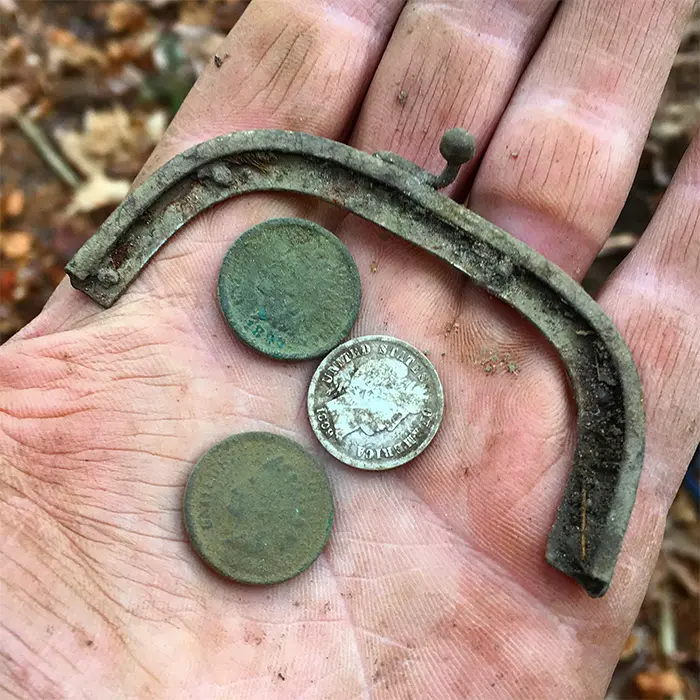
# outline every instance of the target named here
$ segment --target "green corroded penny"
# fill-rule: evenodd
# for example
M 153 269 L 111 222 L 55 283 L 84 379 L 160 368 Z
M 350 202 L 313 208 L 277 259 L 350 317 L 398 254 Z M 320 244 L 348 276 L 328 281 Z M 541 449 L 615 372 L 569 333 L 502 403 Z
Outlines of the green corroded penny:
M 218 291 L 222 311 L 232 329 L 248 345 L 271 357 L 288 360 L 318 357 L 326 354 L 348 336 L 359 311 L 361 291 L 358 269 L 347 248 L 329 231 L 311 221 L 288 218 L 265 221 L 247 230 L 229 249 L 220 268 Z
M 294 441 L 274 434 L 259 432 L 250 432 L 232 436 L 215 445 L 202 456 L 189 478 L 184 497 L 184 516 L 187 532 L 194 547 L 207 564 L 226 577 L 248 584 L 271 584 L 286 580 L 309 568 L 328 542 L 334 514 L 332 494 L 326 474 L 318 462 Z

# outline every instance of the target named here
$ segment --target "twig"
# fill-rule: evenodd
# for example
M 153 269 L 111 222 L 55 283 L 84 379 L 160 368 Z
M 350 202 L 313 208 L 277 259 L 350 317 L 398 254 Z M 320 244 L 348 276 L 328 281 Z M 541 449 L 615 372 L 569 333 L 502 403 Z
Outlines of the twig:
M 675 528 L 674 527 L 664 541 L 663 546 L 663 551 L 668 555 L 676 554 L 684 558 L 700 563 L 700 549 L 696 543 L 685 533 Z
M 670 572 L 680 584 L 681 584 L 688 594 L 694 597 L 700 597 L 700 586 L 693 575 L 681 562 L 670 557 L 667 557 L 667 565 Z
M 640 237 L 635 234 L 625 233 L 618 233 L 620 234 L 615 234 L 608 239 L 599 253 L 599 257 L 603 257 L 611 255 L 616 255 L 622 253 L 627 253 L 635 246 Z
M 51 143 L 40 127 L 31 120 L 22 114 L 18 114 L 15 118 L 16 122 L 29 142 L 30 142 L 57 176 L 73 189 L 77 189 L 81 183 L 80 178 L 62 158 Z
M 666 659 L 675 669 L 676 664 L 677 646 L 676 628 L 673 608 L 671 596 L 668 590 L 664 587 L 660 601 L 660 610 L 659 639 L 662 652 Z M 673 695 L 672 700 L 684 700 L 684 694 L 681 692 Z
M 669 592 L 664 588 L 660 600 L 660 620 L 659 639 L 662 652 L 667 659 L 673 659 L 677 651 L 675 622 L 674 618 L 671 598 Z

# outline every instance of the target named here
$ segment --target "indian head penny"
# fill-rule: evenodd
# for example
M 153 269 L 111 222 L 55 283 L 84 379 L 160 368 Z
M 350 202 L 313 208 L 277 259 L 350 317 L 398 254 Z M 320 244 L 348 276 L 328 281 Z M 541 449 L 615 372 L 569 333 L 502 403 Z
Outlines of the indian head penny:
M 344 244 L 329 231 L 311 221 L 287 218 L 265 221 L 247 230 L 231 246 L 220 268 L 218 293 L 221 309 L 230 326 L 240 339 L 258 351 L 276 359 L 297 360 L 323 356 L 347 337 L 359 312 L 361 292 L 359 272 L 353 258 Z
M 367 470 L 384 470 L 399 466 L 413 459 L 426 448 L 436 434 L 443 416 L 444 396 L 439 378 L 433 366 L 423 353 L 406 342 L 392 337 L 375 335 L 355 338 L 337 347 L 324 358 L 312 378 L 308 395 L 308 412 L 312 428 L 320 442 L 329 453 L 345 464 Z
M 333 499 L 329 482 L 321 464 L 297 443 L 279 435 L 260 432 L 235 434 L 210 448 L 199 460 L 188 480 L 183 505 L 185 526 L 192 545 L 209 566 L 230 579 L 249 584 L 269 584 L 281 582 L 299 574 L 312 564 L 328 541 L 334 514 Z

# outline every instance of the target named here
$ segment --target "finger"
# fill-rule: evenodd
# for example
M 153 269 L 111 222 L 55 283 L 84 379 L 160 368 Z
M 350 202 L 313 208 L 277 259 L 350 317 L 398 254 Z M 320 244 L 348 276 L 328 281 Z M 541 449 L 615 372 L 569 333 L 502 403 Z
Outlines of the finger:
M 404 10 L 370 88 L 351 143 L 364 150 L 391 150 L 436 172 L 444 165 L 437 146 L 444 130 L 459 124 L 474 133 L 483 149 L 551 17 L 555 3 L 442 3 L 416 2 Z M 483 431 L 464 415 L 473 415 L 475 389 L 484 378 L 462 345 L 463 336 L 450 333 L 463 301 L 463 275 L 431 256 L 422 254 L 415 247 L 350 218 L 338 231 L 358 262 L 363 285 L 363 310 L 354 333 L 388 333 L 402 338 L 429 352 L 441 376 L 447 408 L 442 428 L 431 447 L 410 470 L 397 471 L 395 478 L 425 501 L 435 503 L 463 526 L 464 501 L 462 486 L 464 466 L 455 466 L 469 455 L 480 454 Z
M 530 245 L 578 279 L 582 278 L 613 226 L 631 186 L 645 138 L 679 42 L 691 0 L 619 0 L 575 0 L 562 4 L 553 24 L 520 85 L 488 149 L 471 194 L 470 205 L 476 211 Z
M 273 128 L 307 132 L 332 138 L 340 138 L 348 126 L 349 119 L 361 102 L 403 4 L 403 0 L 352 2 L 348 0 L 318 0 L 311 2 L 276 0 L 254 0 L 216 54 L 220 60 L 220 67 L 212 60 L 186 99 L 159 147 L 144 169 L 150 173 L 176 154 L 201 141 L 236 130 Z
M 471 600 L 482 600 L 482 584 L 490 575 L 475 569 L 477 556 L 469 557 L 470 585 L 458 584 L 465 551 L 459 546 L 444 547 L 445 555 L 423 565 L 420 553 L 426 531 L 444 542 L 446 530 L 467 542 L 475 490 L 465 475 L 467 462 L 479 462 L 492 440 L 511 449 L 514 458 L 498 461 L 502 454 L 492 456 L 494 468 L 505 481 L 503 465 L 519 465 L 517 450 L 535 450 L 519 439 L 518 405 L 528 393 L 539 397 L 556 379 L 531 372 L 515 386 L 515 376 L 509 376 L 507 399 L 496 409 L 497 400 L 475 395 L 485 378 L 483 368 L 464 356 L 463 335 L 451 332 L 462 301 L 463 277 L 438 260 L 351 217 L 338 230 L 358 263 L 363 285 L 363 311 L 353 332 L 359 335 L 379 332 L 401 337 L 430 352 L 444 385 L 446 408 L 442 428 L 427 451 L 412 464 L 388 474 L 370 488 L 362 475 L 347 474 L 340 486 L 344 506 L 329 554 L 329 565 L 351 595 L 348 605 L 364 631 L 359 641 L 371 658 L 389 657 L 394 650 L 387 640 L 421 640 L 421 630 L 440 629 L 437 655 L 452 660 L 456 678 L 465 666 L 479 664 L 479 654 L 470 638 L 456 629 L 457 612 L 447 625 L 437 623 L 456 603 L 439 597 L 410 605 L 411 615 L 392 615 L 388 623 L 385 609 L 367 602 L 374 598 L 374 580 L 403 591 L 446 590 L 459 599 L 467 588 Z M 475 134 L 482 151 L 550 19 L 555 3 L 422 3 L 413 3 L 402 14 L 366 97 L 351 143 L 365 151 L 391 150 L 436 172 L 444 165 L 437 146 L 445 129 L 459 124 Z M 411 681 L 419 690 L 422 678 L 431 678 L 423 655 L 436 653 L 420 647 L 413 654 Z M 473 610 L 462 614 L 475 626 L 489 623 Z M 493 436 L 490 423 L 502 419 L 506 426 L 499 436 Z M 405 571 L 406 548 L 412 541 L 410 570 Z M 552 436 L 528 435 L 533 445 Z M 436 686 L 433 694 L 446 697 L 452 692 Z M 489 487 L 496 496 L 504 490 L 490 480 Z M 476 330 L 492 327 L 493 306 L 486 324 Z M 386 538 L 392 543 L 376 556 Z M 548 413 L 549 405 L 537 405 L 541 413 Z M 504 509 L 490 519 L 503 519 Z M 383 567 L 395 569 L 390 579 Z
M 647 421 L 647 437 L 645 463 L 638 498 L 639 508 L 652 508 L 658 518 L 664 518 L 700 438 L 700 315 L 697 308 L 700 295 L 700 134 L 689 149 L 647 231 L 637 246 L 621 265 L 601 293 L 599 301 L 615 322 L 632 351 L 642 379 Z
M 362 99 L 403 4 L 403 0 L 315 0 L 254 0 L 216 53 L 221 61 L 211 62 L 197 82 L 143 172 L 148 174 L 178 153 L 199 142 L 231 131 L 258 128 L 275 128 L 300 130 L 339 140 L 343 136 Z M 219 321 L 215 302 L 210 304 L 218 269 L 226 249 L 240 232 L 260 219 L 300 212 L 289 208 L 288 199 L 265 196 L 230 201 L 197 218 L 188 229 L 166 246 L 131 287 L 128 297 L 146 296 L 152 306 L 177 304 L 181 310 L 193 310 L 192 320 L 201 325 Z M 43 317 L 41 332 L 77 324 L 95 309 L 66 284 L 52 300 L 51 318 Z
M 437 4 L 423 0 L 410 3 L 403 12 L 368 92 L 350 143 L 365 151 L 390 150 L 433 171 L 440 171 L 445 163 L 439 152 L 439 140 L 446 129 L 456 126 L 467 127 L 477 138 L 477 143 L 483 150 L 520 76 L 549 21 L 556 3 L 547 0 L 535 3 L 445 2 Z M 356 219 L 349 219 L 339 232 L 353 253 L 363 278 L 364 313 L 355 332 L 379 332 L 390 325 L 393 333 L 418 344 L 441 331 L 455 314 L 464 277 L 433 257 L 419 254 L 415 247 L 399 239 L 381 234 Z
M 390 149 L 436 172 L 443 165 L 438 146 L 443 130 L 459 124 L 473 132 L 483 148 L 549 22 L 556 3 L 416 2 L 404 10 L 370 88 L 351 142 L 366 151 Z M 485 330 L 493 336 L 493 306 L 488 311 L 486 323 L 478 323 L 466 335 L 454 333 L 464 299 L 462 274 L 403 241 L 385 235 L 351 218 L 339 231 L 358 263 L 363 285 L 363 310 L 354 333 L 390 333 L 428 351 L 441 376 L 448 408 L 439 435 L 415 468 L 398 472 L 395 479 L 404 481 L 425 500 L 438 503 L 462 524 L 464 492 L 455 482 L 464 481 L 464 466 L 456 466 L 482 451 L 484 435 L 490 434 L 490 426 L 474 425 L 474 409 L 488 409 L 476 395 L 484 377 L 483 368 L 475 362 Z
M 599 301 L 618 327 L 633 353 L 642 380 L 647 427 L 645 459 L 634 510 L 609 594 L 601 601 L 589 601 L 586 625 L 577 631 L 588 656 L 601 653 L 599 640 L 605 636 L 607 649 L 619 650 L 644 597 L 663 537 L 666 515 L 700 437 L 700 318 L 696 303 L 700 295 L 700 137 L 696 137 L 647 231 L 634 251 L 628 256 L 602 291 Z M 591 668 L 598 666 L 597 659 L 584 659 L 582 663 Z

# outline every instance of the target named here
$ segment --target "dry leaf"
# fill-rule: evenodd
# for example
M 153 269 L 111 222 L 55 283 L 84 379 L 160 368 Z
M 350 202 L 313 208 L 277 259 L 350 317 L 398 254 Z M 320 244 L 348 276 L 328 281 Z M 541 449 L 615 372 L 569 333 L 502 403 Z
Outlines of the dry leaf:
M 108 62 L 106 56 L 96 48 L 79 40 L 73 33 L 55 27 L 47 29 L 46 38 L 49 44 L 48 59 L 48 69 L 50 73 L 59 73 L 64 66 L 81 69 L 89 65 L 96 65 L 101 68 L 105 68 Z
M 81 212 L 89 212 L 106 206 L 120 203 L 129 192 L 130 184 L 128 180 L 113 180 L 102 174 L 95 174 L 85 183 L 76 190 L 66 212 L 69 216 Z
M 676 496 L 670 510 L 670 516 L 675 522 L 688 525 L 698 522 L 698 515 L 697 508 L 689 492 L 685 489 L 681 489 Z
M 11 298 L 16 282 L 16 270 L 13 268 L 3 266 L 0 270 L 0 299 L 4 300 Z
M 11 189 L 4 195 L 2 203 L 2 210 L 4 215 L 10 218 L 16 218 L 23 212 L 25 204 L 25 196 L 23 190 L 16 188 Z
M 179 19 L 179 23 L 186 25 L 190 25 L 206 27 L 210 27 L 213 23 L 214 8 L 213 4 L 199 4 L 190 0 L 185 2 L 180 6 Z
M 19 35 L 13 35 L 4 42 L 3 52 L 4 50 L 3 60 L 11 60 L 19 57 L 25 53 L 25 47 L 23 38 Z
M 693 530 L 688 530 L 676 528 L 669 528 L 663 542 L 663 552 L 673 555 L 674 554 L 684 557 L 692 561 L 700 563 L 700 544 L 697 536 L 692 535 Z
M 694 597 L 700 597 L 700 583 L 697 579 L 696 573 L 690 569 L 688 565 L 681 561 L 673 558 L 668 558 L 667 565 L 670 572 L 674 577 L 685 589 L 688 594 Z
M 29 92 L 22 85 L 12 85 L 0 90 L 0 125 L 4 124 L 18 115 L 29 102 L 30 98 Z
M 121 40 L 112 40 L 107 43 L 107 54 L 110 61 L 117 66 L 126 63 L 132 63 L 136 62 L 149 53 L 155 43 L 154 39 L 156 35 L 152 33 L 142 33 L 137 37 L 131 37 Z
M 210 27 L 180 23 L 175 26 L 174 30 L 179 38 L 182 49 L 194 66 L 198 73 L 202 71 L 207 64 L 211 62 L 212 58 L 218 51 L 226 38 L 224 34 L 211 30 Z
M 91 110 L 87 111 L 84 118 L 84 136 L 83 145 L 86 153 L 102 158 L 112 155 L 123 149 L 130 149 L 134 144 L 137 138 L 131 128 L 131 120 L 129 114 L 122 105 L 118 105 L 113 110 L 100 112 Z
M 661 672 L 640 672 L 635 678 L 635 682 L 637 686 L 647 697 L 654 698 L 660 698 L 671 697 L 683 691 L 684 685 L 682 679 L 673 671 L 663 671 Z
M 27 110 L 26 116 L 33 121 L 39 121 L 47 117 L 54 109 L 54 103 L 49 97 L 42 97 L 37 103 Z
M 63 211 L 55 215 L 52 220 L 52 233 L 50 243 L 50 248 L 57 256 L 60 262 L 64 264 L 68 261 L 94 232 L 95 228 L 88 214 L 78 214 L 68 217 Z
M 0 241 L 0 249 L 7 258 L 14 260 L 22 258 L 28 255 L 32 247 L 34 238 L 32 234 L 28 232 L 19 231 L 15 232 L 3 232 Z
M 165 126 L 165 114 L 161 112 L 152 113 L 145 121 L 137 116 L 131 116 L 120 104 L 111 110 L 101 111 L 88 110 L 84 115 L 82 132 L 60 130 L 56 134 L 56 138 L 65 156 L 89 179 L 104 172 L 111 167 L 123 170 L 124 166 L 138 162 L 140 167 L 146 153 L 160 140 Z
M 107 26 L 112 32 L 119 33 L 127 31 L 134 31 L 140 29 L 144 24 L 147 18 L 147 13 L 143 6 L 134 3 L 127 0 L 118 0 L 109 6 L 107 17 Z
M 94 175 L 98 175 L 104 171 L 105 165 L 102 161 L 98 161 L 86 154 L 84 149 L 83 136 L 79 132 L 57 130 L 56 135 L 56 139 L 63 153 L 72 164 L 88 178 Z
M 153 145 L 157 144 L 160 141 L 164 134 L 168 124 L 168 117 L 165 111 L 156 111 L 150 115 L 146 121 L 145 128 L 147 134 Z
M 629 661 L 637 656 L 645 645 L 647 636 L 643 629 L 639 628 L 634 628 L 628 637 L 624 645 L 620 655 L 620 661 L 624 662 Z
M 609 238 L 605 243 L 599 253 L 600 258 L 611 255 L 626 254 L 635 246 L 639 239 L 639 235 L 628 233 L 616 233 Z

